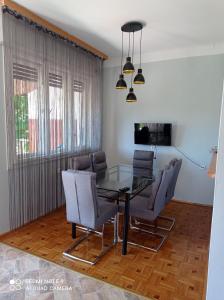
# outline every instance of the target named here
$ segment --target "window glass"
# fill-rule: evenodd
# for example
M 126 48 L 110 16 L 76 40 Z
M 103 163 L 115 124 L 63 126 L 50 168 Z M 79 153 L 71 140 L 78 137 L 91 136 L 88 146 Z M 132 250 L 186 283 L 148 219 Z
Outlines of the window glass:
M 49 125 L 50 131 L 50 152 L 55 152 L 63 150 L 64 146 L 64 101 L 62 85 L 62 76 L 51 73 L 49 73 L 49 117 L 50 127 Z
M 16 153 L 19 154 L 29 153 L 33 153 L 37 152 L 38 146 L 38 134 L 39 136 L 38 127 L 38 94 L 37 90 L 38 74 L 37 69 L 22 65 L 18 64 L 13 64 L 13 73 L 14 93 L 13 97 L 14 102 L 15 122 L 16 148 Z

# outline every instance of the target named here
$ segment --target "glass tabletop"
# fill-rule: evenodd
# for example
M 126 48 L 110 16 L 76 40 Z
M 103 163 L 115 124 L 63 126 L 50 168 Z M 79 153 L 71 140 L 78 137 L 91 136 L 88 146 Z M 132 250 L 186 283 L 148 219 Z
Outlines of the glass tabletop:
M 119 164 L 110 168 L 103 172 L 97 174 L 97 188 L 98 188 L 110 191 L 122 192 L 130 194 L 136 194 L 154 181 L 155 176 L 154 171 L 150 174 L 149 173 L 139 169 L 138 170 L 134 169 L 132 165 Z

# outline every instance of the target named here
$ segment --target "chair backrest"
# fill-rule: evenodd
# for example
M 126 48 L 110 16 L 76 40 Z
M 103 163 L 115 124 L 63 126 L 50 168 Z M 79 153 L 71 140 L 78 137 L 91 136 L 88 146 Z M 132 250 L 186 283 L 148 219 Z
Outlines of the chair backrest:
M 173 196 L 174 198 L 175 189 L 179 173 L 182 163 L 182 159 L 174 159 L 170 161 L 169 165 L 172 166 L 173 166 L 174 170 L 173 175 L 171 179 L 170 184 L 167 191 L 166 199 L 166 203 L 167 203 L 172 200 Z
M 136 150 L 134 151 L 133 164 L 133 171 L 134 175 L 147 176 L 151 176 L 153 172 L 153 164 L 154 152 L 152 151 L 148 151 Z
M 96 186 L 96 174 L 92 172 L 84 171 L 80 171 L 68 170 L 66 171 L 62 171 L 62 177 L 65 195 L 66 201 L 66 206 L 67 220 L 70 222 L 75 223 L 94 229 L 98 215 L 97 197 Z
M 105 152 L 101 151 L 99 151 L 92 154 L 92 167 L 94 172 L 98 173 L 106 171 L 107 167 L 106 158 Z
M 92 164 L 90 156 L 86 155 L 82 156 L 76 157 L 74 157 L 72 161 L 72 169 L 77 170 L 93 171 L 92 170 Z
M 173 175 L 174 170 L 173 166 L 167 166 L 169 167 L 165 167 L 165 168 L 162 172 L 161 176 L 161 180 L 158 186 L 158 188 L 157 192 L 155 196 L 154 205 L 154 215 L 157 216 L 161 213 L 160 212 L 164 209 L 166 202 L 166 196 L 167 190 Z

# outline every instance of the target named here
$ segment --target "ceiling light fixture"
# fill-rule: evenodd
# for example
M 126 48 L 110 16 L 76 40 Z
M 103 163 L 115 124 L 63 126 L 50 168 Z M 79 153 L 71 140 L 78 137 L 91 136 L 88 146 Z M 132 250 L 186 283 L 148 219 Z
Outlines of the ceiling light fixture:
M 136 96 L 132 87 L 129 89 L 129 92 L 126 98 L 126 102 L 131 103 L 138 101 L 137 100 Z
M 134 79 L 134 84 L 144 84 L 145 82 L 145 81 L 144 77 L 142 73 L 141 60 L 141 52 L 142 36 L 142 30 L 141 28 L 140 41 L 140 62 L 138 72 Z
M 136 102 L 137 100 L 134 90 L 132 86 L 133 80 L 133 75 L 135 71 L 134 65 L 133 60 L 134 62 L 134 44 L 135 32 L 140 31 L 141 29 L 140 42 L 140 64 L 137 75 L 134 78 L 134 83 L 137 84 L 143 84 L 146 82 L 142 73 L 141 60 L 141 54 L 142 36 L 142 32 L 143 24 L 139 22 L 128 22 L 121 27 L 122 35 L 122 46 L 121 67 L 121 73 L 118 80 L 116 85 L 116 89 L 126 89 L 127 85 L 124 79 L 124 75 L 131 75 L 131 86 L 129 90 L 129 92 L 126 98 L 126 102 Z M 129 34 L 128 45 L 128 51 L 125 64 L 122 69 L 123 61 L 123 34 L 124 32 Z M 130 57 L 131 49 L 131 36 L 132 38 L 132 54 Z
M 124 76 L 122 72 L 123 56 L 123 30 L 122 32 L 122 49 L 121 64 L 121 73 L 119 77 L 119 81 L 118 79 L 116 86 L 116 89 L 127 89 L 127 85 L 124 79 Z
M 126 59 L 126 62 L 123 68 L 123 73 L 126 74 L 130 74 L 134 73 L 135 69 L 134 70 L 134 66 L 131 60 L 130 53 L 130 31 L 129 34 L 129 40 L 128 51 L 128 55 Z M 133 40 L 134 38 L 134 31 L 133 33 Z M 132 55 L 132 59 L 133 61 L 133 57 Z

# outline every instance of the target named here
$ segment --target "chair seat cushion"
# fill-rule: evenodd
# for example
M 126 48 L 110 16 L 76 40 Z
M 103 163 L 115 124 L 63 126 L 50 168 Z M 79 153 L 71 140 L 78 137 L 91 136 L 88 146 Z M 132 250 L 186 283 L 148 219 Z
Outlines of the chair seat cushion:
M 98 227 L 103 225 L 106 221 L 112 217 L 113 217 L 117 214 L 118 208 L 116 203 L 111 203 L 107 201 L 107 198 L 99 197 L 97 198 L 98 208 L 98 217 L 97 217 L 95 226 Z
M 129 213 L 130 211 L 130 216 L 136 217 L 147 220 L 152 221 L 154 220 L 154 216 L 152 208 L 153 208 L 154 203 L 154 199 L 151 197 L 143 197 L 139 195 L 136 196 L 130 200 L 130 208 Z M 120 212 L 124 212 L 125 203 L 124 202 L 120 202 L 119 205 L 119 210 Z M 151 210 L 147 208 L 151 206 Z

